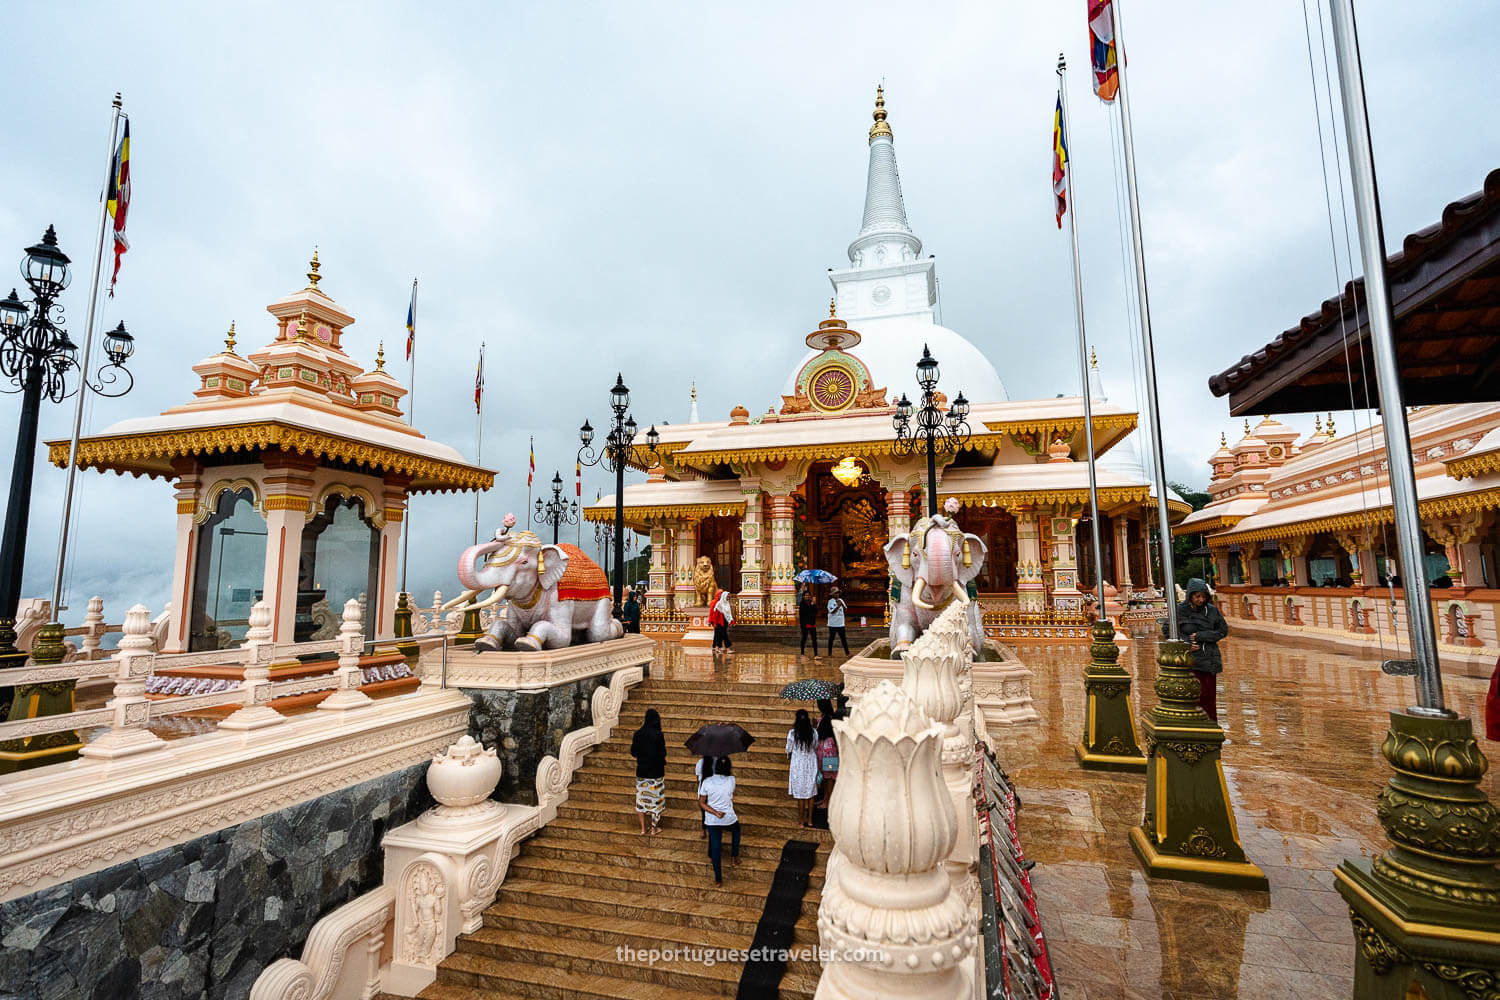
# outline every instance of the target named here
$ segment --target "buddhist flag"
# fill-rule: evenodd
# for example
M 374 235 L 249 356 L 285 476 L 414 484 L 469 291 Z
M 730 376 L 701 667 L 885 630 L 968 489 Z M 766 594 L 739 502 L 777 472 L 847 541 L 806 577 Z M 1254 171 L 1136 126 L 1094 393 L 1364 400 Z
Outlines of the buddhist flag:
M 581 489 L 581 459 L 575 461 L 576 489 L 576 496 L 580 501 L 582 496 Z
M 414 348 L 415 326 L 415 306 L 417 295 L 417 279 L 414 278 L 412 292 L 406 322 L 408 334 L 406 341 L 406 360 L 411 361 Z
M 530 440 L 529 468 L 528 471 L 528 489 L 530 489 L 533 483 L 535 467 L 534 444 L 534 435 Z
M 477 412 L 481 410 L 481 401 L 484 384 L 483 367 L 484 346 L 482 343 L 476 373 L 474 397 Z
M 1061 220 L 1066 211 L 1066 200 L 1068 159 L 1061 94 L 1059 91 L 1055 111 L 1054 124 L 1052 185 L 1055 201 L 1055 211 L 1058 228 L 1061 229 Z
M 129 122 L 127 117 L 124 126 L 123 135 L 112 162 L 107 197 L 108 214 L 113 218 L 114 265 L 110 283 L 109 296 L 113 297 L 122 255 L 128 250 L 128 241 L 126 237 L 126 223 L 131 191 L 129 166 L 130 150 Z
M 1113 103 L 1119 85 L 1112 0 L 1088 0 L 1088 16 L 1094 93 L 1104 102 Z

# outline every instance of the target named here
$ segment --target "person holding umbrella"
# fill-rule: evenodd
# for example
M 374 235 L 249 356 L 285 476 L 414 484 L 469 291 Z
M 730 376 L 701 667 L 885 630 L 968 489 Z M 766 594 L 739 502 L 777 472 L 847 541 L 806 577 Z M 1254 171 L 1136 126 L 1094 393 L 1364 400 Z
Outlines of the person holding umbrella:
M 800 641 L 799 656 L 805 656 L 808 641 L 811 640 L 814 660 L 821 659 L 818 653 L 818 639 L 816 630 L 818 605 L 812 593 L 811 584 L 804 584 L 799 592 L 798 605 L 798 612 L 800 632 Z
M 736 785 L 729 756 L 722 756 L 716 761 L 713 775 L 703 780 L 699 790 L 699 806 L 703 809 L 708 830 L 708 852 L 712 865 L 716 885 L 722 885 L 722 840 L 725 829 L 731 832 L 731 863 L 737 867 L 742 827 L 735 812 L 733 798 Z

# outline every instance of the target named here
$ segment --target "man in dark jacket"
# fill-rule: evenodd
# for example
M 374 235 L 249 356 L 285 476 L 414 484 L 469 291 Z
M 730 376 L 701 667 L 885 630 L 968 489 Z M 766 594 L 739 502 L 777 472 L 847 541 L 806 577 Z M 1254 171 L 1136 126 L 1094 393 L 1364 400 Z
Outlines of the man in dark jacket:
M 1193 657 L 1193 671 L 1200 683 L 1199 705 L 1210 719 L 1217 721 L 1216 690 L 1217 675 L 1222 671 L 1222 658 L 1217 644 L 1228 635 L 1228 626 L 1222 614 L 1209 600 L 1209 588 L 1201 578 L 1191 578 L 1185 588 L 1185 600 L 1176 608 L 1180 637 L 1189 643 L 1189 649 Z M 1167 624 L 1163 622 L 1163 635 L 1167 635 Z

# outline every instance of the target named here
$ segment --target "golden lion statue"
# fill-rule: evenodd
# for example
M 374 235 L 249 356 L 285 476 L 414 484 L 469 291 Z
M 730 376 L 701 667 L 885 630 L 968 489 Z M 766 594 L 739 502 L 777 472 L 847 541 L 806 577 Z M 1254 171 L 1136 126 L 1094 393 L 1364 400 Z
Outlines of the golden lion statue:
M 698 606 L 705 607 L 709 606 L 716 588 L 716 581 L 713 564 L 708 556 L 699 556 L 696 561 L 692 579 Z

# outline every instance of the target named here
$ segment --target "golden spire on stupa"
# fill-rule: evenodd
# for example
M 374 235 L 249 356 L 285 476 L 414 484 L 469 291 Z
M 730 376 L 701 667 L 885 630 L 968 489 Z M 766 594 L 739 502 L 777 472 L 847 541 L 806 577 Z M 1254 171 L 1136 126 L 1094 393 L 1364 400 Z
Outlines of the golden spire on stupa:
M 1227 448 L 1227 434 L 1221 430 L 1221 448 Z
M 829 318 L 836 318 L 836 299 L 831 297 L 830 299 L 829 314 Z
M 1334 424 L 1334 415 L 1329 411 L 1327 425 L 1327 433 L 1330 440 L 1336 436 L 1336 432 Z
M 1094 349 L 1091 345 L 1090 350 L 1090 364 L 1092 368 L 1097 369 L 1098 365 L 1097 357 Z
M 384 372 L 384 359 L 383 340 L 379 342 L 376 361 L 376 370 Z
M 1323 432 L 1322 421 L 1321 415 L 1315 415 L 1315 433 L 1320 434 Z
M 1251 435 L 1251 431 L 1249 422 L 1247 417 L 1244 421 L 1244 428 L 1245 436 L 1248 437 Z
M 321 277 L 319 273 L 320 267 L 318 252 L 315 246 L 309 265 L 310 270 L 307 274 L 309 282 L 308 289 L 316 290 Z
M 887 114 L 883 97 L 883 85 L 878 85 L 874 110 L 872 116 L 875 122 L 869 133 L 870 140 L 881 135 L 892 137 L 893 133 L 887 122 Z
M 306 339 L 308 334 L 306 312 L 304 309 L 299 316 L 296 333 L 293 339 L 298 340 Z
M 236 343 L 235 330 L 235 323 L 231 320 L 231 324 L 225 340 L 225 349 L 226 353 L 233 354 Z

